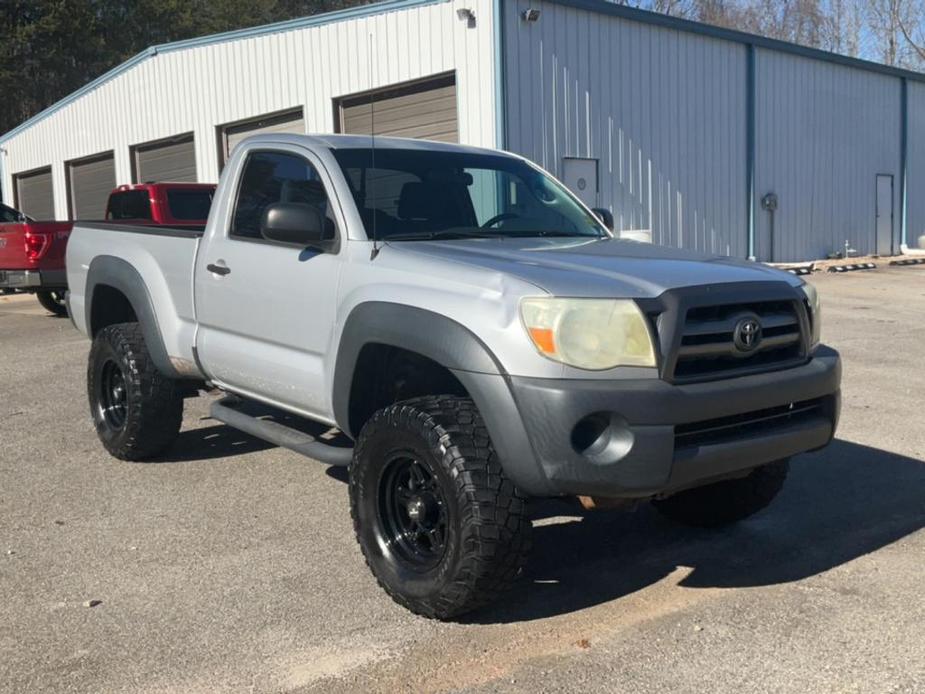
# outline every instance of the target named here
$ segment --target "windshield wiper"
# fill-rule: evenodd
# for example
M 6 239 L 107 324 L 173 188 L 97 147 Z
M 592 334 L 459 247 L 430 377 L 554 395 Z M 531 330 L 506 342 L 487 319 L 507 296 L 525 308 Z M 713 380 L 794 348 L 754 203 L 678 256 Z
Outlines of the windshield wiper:
M 438 231 L 411 233 L 393 234 L 385 236 L 382 240 L 387 241 L 402 241 L 450 239 L 481 238 L 497 238 L 501 235 L 496 232 L 452 230 L 439 230 Z
M 535 237 L 553 237 L 576 238 L 603 238 L 603 235 L 582 234 L 578 233 L 567 232 L 559 230 L 514 230 L 502 232 L 500 235 L 518 238 Z
M 603 235 L 580 234 L 554 230 L 523 230 L 491 231 L 469 230 L 456 230 L 449 229 L 427 232 L 394 234 L 386 236 L 381 240 L 387 241 L 447 240 L 472 238 L 487 239 L 550 237 L 567 238 L 599 239 L 607 238 Z

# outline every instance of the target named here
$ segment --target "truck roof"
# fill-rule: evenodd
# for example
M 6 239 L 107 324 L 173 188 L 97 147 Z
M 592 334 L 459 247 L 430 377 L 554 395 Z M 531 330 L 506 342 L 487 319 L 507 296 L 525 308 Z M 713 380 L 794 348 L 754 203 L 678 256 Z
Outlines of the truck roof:
M 335 150 L 340 149 L 371 148 L 374 142 L 376 149 L 409 149 L 495 155 L 499 154 L 498 150 L 451 143 L 418 139 L 384 136 L 355 135 L 335 134 L 312 134 L 304 135 L 279 133 L 281 134 L 261 134 L 248 137 L 247 142 L 283 143 L 320 146 Z

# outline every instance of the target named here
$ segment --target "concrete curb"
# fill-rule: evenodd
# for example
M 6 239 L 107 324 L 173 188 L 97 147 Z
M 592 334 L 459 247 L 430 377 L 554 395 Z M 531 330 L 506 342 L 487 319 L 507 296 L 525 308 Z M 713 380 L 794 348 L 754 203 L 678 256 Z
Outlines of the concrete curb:
M 834 273 L 840 273 L 863 270 L 872 270 L 877 268 L 877 264 L 873 263 L 858 263 L 856 264 L 836 265 L 828 267 L 827 272 Z

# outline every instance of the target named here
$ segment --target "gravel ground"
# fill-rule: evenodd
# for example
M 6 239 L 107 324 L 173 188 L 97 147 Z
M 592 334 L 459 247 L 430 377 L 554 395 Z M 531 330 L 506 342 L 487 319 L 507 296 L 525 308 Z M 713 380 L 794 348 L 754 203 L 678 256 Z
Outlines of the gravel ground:
M 107 458 L 96 439 L 87 412 L 84 379 L 88 343 L 66 321 L 47 316 L 31 297 L 0 297 L 0 692 L 324 692 L 361 691 L 902 692 L 925 691 L 925 601 L 921 596 L 925 563 L 925 370 L 925 267 L 813 276 L 826 304 L 825 335 L 845 359 L 844 408 L 838 440 L 825 451 L 796 459 L 788 486 L 771 508 L 730 530 L 697 531 L 676 527 L 645 507 L 634 513 L 579 512 L 573 504 L 558 501 L 535 504 L 535 552 L 525 580 L 503 604 L 453 625 L 416 618 L 391 603 L 367 572 L 352 537 L 343 474 L 263 444 L 206 419 L 208 399 L 188 401 L 184 431 L 172 452 L 158 463 L 128 464 Z

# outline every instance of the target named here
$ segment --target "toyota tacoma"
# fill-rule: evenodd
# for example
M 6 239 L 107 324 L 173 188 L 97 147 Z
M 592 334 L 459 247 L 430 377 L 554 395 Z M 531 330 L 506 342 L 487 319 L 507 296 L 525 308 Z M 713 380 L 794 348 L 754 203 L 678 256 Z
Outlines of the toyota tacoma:
M 559 182 L 523 158 L 496 151 L 432 142 L 361 136 L 252 136 L 236 148 L 219 184 L 204 233 L 180 228 L 77 223 L 67 251 L 70 314 L 77 328 L 91 338 L 87 385 L 91 414 L 102 445 L 116 458 L 133 461 L 155 458 L 171 447 L 181 426 L 184 399 L 211 387 L 225 394 L 210 405 L 214 419 L 327 464 L 349 466 L 349 495 L 355 534 L 368 566 L 388 595 L 417 614 L 446 619 L 487 604 L 520 575 L 530 544 L 529 498 L 579 496 L 587 506 L 651 501 L 666 516 L 689 525 L 720 527 L 760 511 L 781 491 L 791 456 L 825 447 L 835 434 L 839 410 L 840 364 L 837 352 L 821 344 L 819 295 L 803 279 L 759 264 L 617 239 L 608 212 L 589 210 Z

